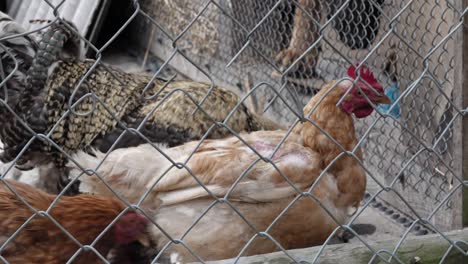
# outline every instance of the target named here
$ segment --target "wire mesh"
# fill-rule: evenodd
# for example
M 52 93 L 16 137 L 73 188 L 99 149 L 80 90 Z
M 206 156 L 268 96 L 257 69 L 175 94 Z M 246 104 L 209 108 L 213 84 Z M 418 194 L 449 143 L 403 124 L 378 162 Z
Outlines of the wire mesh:
M 152 244 L 141 252 L 135 249 L 149 263 L 177 263 L 178 257 L 170 252 L 177 252 L 193 261 L 205 262 L 221 255 L 239 261 L 239 257 L 281 250 L 288 261 L 318 263 L 335 237 L 342 237 L 343 230 L 355 237 L 371 255 L 370 264 L 376 259 L 389 263 L 408 263 L 398 254 L 412 233 L 418 233 L 419 228 L 438 235 L 448 242 L 438 259 L 442 263 L 452 249 L 466 255 L 459 242 L 445 235 L 448 230 L 461 229 L 463 209 L 461 189 L 466 186 L 462 172 L 462 121 L 465 111 L 460 99 L 463 93 L 458 70 L 464 59 L 457 57 L 466 8 L 461 1 L 347 0 L 324 1 L 316 0 L 283 1 L 279 0 L 254 0 L 232 1 L 200 0 L 191 1 L 135 0 L 128 5 L 128 17 L 99 47 L 80 36 L 93 55 L 79 74 L 66 81 L 63 104 L 47 113 L 55 123 L 42 132 L 33 131 L 29 116 L 11 105 L 11 82 L 21 72 L 22 61 L 11 54 L 9 40 L 34 33 L 38 30 L 1 35 L 3 93 L 1 115 L 18 119 L 23 130 L 29 132 L 19 150 L 2 171 L 1 182 L 9 187 L 6 178 L 20 179 L 14 164 L 36 157 L 39 146 L 47 145 L 47 158 L 61 156 L 63 163 L 35 166 L 48 173 L 58 168 L 59 178 L 68 177 L 64 161 L 83 171 L 57 190 L 54 200 L 43 210 L 25 205 L 32 211 L 14 233 L 0 235 L 0 260 L 11 264 L 3 254 L 38 216 L 49 218 L 78 248 L 69 260 L 80 262 L 80 255 L 91 252 L 108 264 L 109 255 L 98 251 L 96 244 L 112 226 L 87 245 L 75 239 L 73 233 L 54 220 L 50 212 L 73 186 L 91 181 L 88 191 L 117 197 L 129 209 L 140 211 L 150 220 Z M 332 138 L 318 122 L 305 117 L 302 108 L 331 80 L 343 81 L 347 68 L 356 61 L 368 65 L 385 88 L 392 105 L 378 106 L 370 117 L 355 120 L 357 140 L 356 147 L 348 149 Z M 295 140 L 294 130 L 302 121 L 316 127 L 324 139 L 341 150 L 329 164 L 302 182 L 287 172 L 289 166 L 277 161 L 282 145 Z M 367 194 L 358 211 L 350 217 L 344 217 L 324 203 L 320 194 L 334 166 L 344 156 L 366 172 Z M 236 175 L 222 191 L 206 179 L 206 174 L 222 175 L 222 171 L 201 174 L 192 161 L 211 139 L 229 138 L 227 142 L 255 154 L 250 159 L 227 162 L 225 170 Z M 294 195 L 276 202 L 276 206 L 252 214 L 253 202 L 242 201 L 241 191 L 247 178 L 258 168 L 260 163 L 277 176 L 276 180 L 293 189 Z M 129 46 L 140 55 L 149 49 L 162 61 L 149 76 L 129 77 L 102 62 L 103 54 L 120 38 L 128 38 Z M 404 231 L 388 251 L 371 245 L 372 241 L 355 230 L 355 223 L 367 212 L 378 208 L 400 222 Z M 319 228 L 312 219 L 298 219 L 296 225 L 303 227 L 282 231 L 291 235 L 286 239 L 278 229 L 296 213 L 305 199 L 329 218 L 334 227 L 319 242 L 302 242 L 299 234 L 307 229 Z M 285 127 L 285 131 L 273 147 L 263 145 L 239 129 L 236 122 L 243 117 L 246 104 L 253 113 L 269 118 Z M 149 143 L 146 154 L 151 153 L 153 160 L 144 160 L 144 154 L 132 152 L 125 158 L 146 169 L 136 168 L 144 184 L 127 175 L 124 187 L 111 176 L 99 172 L 122 149 L 119 143 L 131 145 Z M 157 217 L 145 209 L 146 203 L 157 200 L 156 196 L 170 200 L 172 196 L 164 194 L 166 185 L 182 186 L 170 181 L 180 173 L 188 183 L 174 197 L 191 191 L 198 192 L 203 199 L 171 204 L 158 208 Z M 74 155 L 77 150 L 96 146 L 108 132 L 114 133 L 97 164 L 80 164 Z M 240 97 L 233 105 L 221 101 L 221 116 L 212 102 L 224 87 Z M 289 249 L 324 244 L 311 259 L 298 259 Z M 56 179 L 40 176 L 32 185 L 46 190 Z M 57 18 L 65 1 L 47 1 Z M 179 116 L 184 126 L 172 129 L 169 116 Z M 82 138 L 63 138 L 64 132 L 68 130 L 83 134 Z M 157 139 L 150 131 L 159 131 L 160 126 L 171 128 Z M 184 141 L 197 140 L 172 149 L 156 143 L 180 144 Z M 250 191 L 263 198 L 268 189 L 264 186 Z M 176 111 L 182 104 L 190 110 L 190 116 Z M 98 74 L 106 75 L 106 84 L 95 81 Z M 172 135 L 183 135 L 181 139 L 166 139 Z M 47 30 L 55 21 L 49 21 L 42 29 Z M 216 231 L 232 237 L 217 237 Z M 49 83 L 43 88 L 55 92 Z M 117 223 L 124 211 L 110 224 Z M 178 72 L 173 76 L 166 76 L 167 72 Z M 178 82 L 180 78 L 196 82 Z M 27 205 L 18 192 L 14 194 Z M 141 110 L 145 116 L 134 115 Z M 359 147 L 364 154 L 361 162 Z

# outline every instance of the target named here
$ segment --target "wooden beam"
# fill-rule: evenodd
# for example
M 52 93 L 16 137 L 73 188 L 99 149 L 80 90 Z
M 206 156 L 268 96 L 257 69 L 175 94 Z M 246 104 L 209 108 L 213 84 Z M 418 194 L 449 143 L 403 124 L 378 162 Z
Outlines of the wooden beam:
M 466 23 L 468 18 L 465 14 L 465 21 L 462 29 L 457 37 L 456 43 L 458 44 L 455 49 L 456 58 L 456 63 L 455 74 L 461 74 L 455 79 L 456 83 L 455 89 L 459 87 L 461 91 L 461 95 L 459 99 L 462 107 L 468 107 L 468 32 L 468 27 Z M 461 141 L 462 145 L 461 154 L 458 158 L 462 161 L 462 173 L 464 181 L 468 180 L 468 120 L 465 115 L 462 119 Z M 461 218 L 463 227 L 468 227 L 468 189 L 465 185 L 462 189 L 462 194 L 461 205 L 462 209 Z M 462 10 L 468 6 L 468 0 L 460 0 L 454 2 L 458 5 L 456 7 Z
M 371 262 L 374 254 L 368 247 L 361 243 L 351 244 L 340 244 L 327 246 L 316 263 L 325 264 L 348 263 L 346 264 L 379 263 L 400 263 L 394 259 L 390 262 L 387 262 L 390 255 L 399 241 L 399 239 L 392 240 L 374 241 L 366 241 L 375 251 L 379 251 L 382 257 L 387 259 L 385 261 L 377 257 Z M 404 263 L 421 264 L 426 264 L 439 263 L 450 247 L 450 243 L 444 238 L 438 234 L 433 235 L 419 236 L 405 238 L 395 255 Z M 267 254 L 240 258 L 237 263 L 242 264 L 259 264 L 263 263 L 274 264 L 280 264 L 293 263 L 293 261 L 282 252 L 275 252 Z M 321 246 L 308 248 L 289 250 L 288 253 L 296 259 L 299 263 L 312 263 L 312 262 L 321 248 Z M 451 248 L 443 264 L 455 264 L 468 263 L 468 257 L 455 248 Z M 445 236 L 453 241 L 468 241 L 468 229 L 447 232 Z M 228 260 L 210 261 L 204 263 L 211 264 L 233 264 L 235 259 L 226 259 Z M 458 243 L 461 248 L 467 252 L 468 248 L 467 244 Z

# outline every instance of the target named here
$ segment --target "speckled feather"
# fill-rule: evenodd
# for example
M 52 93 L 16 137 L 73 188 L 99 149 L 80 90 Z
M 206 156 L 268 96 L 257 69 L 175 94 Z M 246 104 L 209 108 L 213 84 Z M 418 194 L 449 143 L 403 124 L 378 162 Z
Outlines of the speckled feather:
M 2 79 L 5 78 L 5 83 L 0 90 L 1 97 L 10 108 L 14 111 L 21 98 L 21 93 L 24 88 L 23 82 L 26 78 L 26 74 L 31 64 L 37 48 L 37 44 L 27 35 L 17 37 L 8 39 L 3 39 L 19 34 L 24 33 L 24 29 L 7 15 L 0 11 L 0 37 L 3 38 L 0 48 L 1 62 L 3 73 Z M 16 142 L 21 139 L 21 134 L 18 134 L 17 127 L 20 125 L 3 103 L 0 103 L 0 116 L 2 140 L 6 148 L 0 157 L 1 161 L 5 161 L 2 156 L 11 156 L 15 153 L 7 147 L 9 142 Z
M 149 115 L 146 127 L 156 124 L 160 127 L 165 127 L 168 132 L 182 132 L 187 138 L 180 138 L 181 143 L 192 139 L 201 138 L 214 122 L 222 122 L 238 102 L 239 98 L 231 92 L 215 86 L 202 108 L 206 109 L 207 115 L 202 111 L 197 111 L 193 116 L 192 113 L 196 106 L 184 93 L 178 91 L 161 103 L 161 99 L 173 89 L 181 89 L 188 93 L 195 100 L 200 101 L 209 91 L 209 85 L 201 83 L 178 81 L 172 81 L 158 97 L 146 103 L 142 103 L 141 93 L 149 80 L 148 76 L 128 74 L 107 66 L 106 68 L 98 65 L 92 72 L 78 91 L 75 101 L 87 93 L 94 93 L 114 115 L 113 118 L 101 103 L 96 103 L 94 111 L 89 115 L 77 115 L 71 114 L 62 119 L 52 135 L 52 139 L 58 144 L 64 147 L 64 151 L 73 151 L 91 145 L 95 146 L 94 141 L 96 137 L 105 138 L 108 133 L 117 127 L 118 119 L 130 127 L 137 127 L 144 118 Z M 48 119 L 47 121 L 49 129 L 58 122 L 63 113 L 69 109 L 68 100 L 74 88 L 80 79 L 93 64 L 93 61 L 83 62 L 67 61 L 69 62 L 60 62 L 53 74 L 57 78 L 50 78 L 46 85 L 49 89 L 45 99 Z M 255 131 L 262 128 L 249 112 L 245 106 L 241 105 L 239 109 L 226 124 L 235 131 Z M 87 97 L 74 108 L 75 113 L 84 113 L 92 111 L 93 105 L 93 98 Z M 218 138 L 226 136 L 229 132 L 224 129 L 215 129 L 209 137 Z M 163 86 L 164 80 L 157 79 L 152 90 L 156 90 Z M 164 138 L 153 137 L 158 142 L 164 142 Z M 152 110 L 160 103 L 159 107 L 153 113 Z M 151 134 L 149 129 L 143 132 Z M 46 151 L 51 150 L 50 145 Z
M 47 80 L 49 67 L 66 53 L 71 53 L 75 56 L 79 55 L 79 42 L 73 32 L 63 24 L 68 22 L 59 21 L 50 26 L 42 36 L 42 40 L 38 44 L 27 35 L 15 38 L 13 43 L 18 42 L 29 48 L 29 53 L 21 52 L 26 48 L 22 47 L 14 46 L 7 42 L 7 47 L 13 47 L 9 52 L 17 53 L 21 56 L 15 58 L 25 63 L 12 73 L 22 76 L 21 80 L 14 78 L 10 79 L 10 83 L 16 81 L 15 83 L 7 86 L 8 90 L 15 100 L 9 102 L 10 107 L 25 121 L 26 121 L 31 129 L 37 132 L 44 132 L 47 128 L 45 117 L 41 106 L 44 105 L 44 86 Z M 30 132 L 18 122 L 19 120 L 10 116 L 7 112 L 1 117 L 7 119 L 2 123 L 6 126 L 2 132 L 2 140 L 6 147 L 4 152 L 0 158 L 4 161 L 11 161 L 26 144 L 26 141 L 32 136 Z M 5 13 L 0 13 L 3 20 L 1 23 L 2 27 L 1 35 L 9 35 L 12 33 L 24 33 L 24 30 L 9 17 Z M 13 72 L 8 67 L 14 65 L 14 61 L 6 61 L 7 73 Z M 17 161 L 17 164 L 24 164 L 28 159 L 26 155 Z M 30 150 L 38 150 L 37 146 L 32 146 Z M 69 26 L 76 31 L 76 27 L 71 24 Z
M 200 139 L 214 123 L 223 122 L 228 115 L 239 103 L 239 98 L 236 94 L 216 86 L 211 89 L 209 84 L 185 81 L 173 81 L 165 86 L 166 80 L 156 79 L 145 94 L 145 96 L 158 94 L 154 99 L 145 100 L 143 94 L 145 88 L 151 80 L 151 76 L 126 73 L 116 68 L 91 60 L 80 61 L 75 55 L 65 59 L 61 52 L 71 52 L 65 48 L 80 46 L 67 43 L 70 38 L 74 43 L 78 40 L 62 26 L 53 26 L 43 37 L 29 71 L 26 83 L 18 83 L 23 97 L 15 109 L 35 132 L 46 134 L 52 129 L 51 140 L 70 154 L 90 146 L 107 151 L 124 130 L 124 127 L 137 128 L 148 115 L 147 121 L 142 125 L 140 132 L 151 141 L 176 146 L 195 139 Z M 63 154 L 50 144 L 35 140 L 17 163 L 32 166 L 53 162 L 58 173 L 58 186 L 48 191 L 55 192 L 60 191 L 68 182 L 67 172 L 63 168 L 67 160 Z M 264 129 L 273 130 L 282 127 L 269 120 L 249 112 L 246 106 L 241 103 L 226 124 L 235 132 L 245 131 L 249 132 Z M 8 163 L 17 156 L 33 135 L 15 121 L 0 132 L 6 146 L 1 159 Z M 135 134 L 127 133 L 115 147 L 118 148 L 138 145 L 147 142 Z M 218 126 L 210 132 L 207 138 L 221 138 L 230 134 L 229 130 Z M 208 96 L 201 106 L 204 111 L 198 110 L 193 114 L 197 103 L 201 102 L 206 95 Z M 75 90 L 72 104 L 79 102 L 70 112 L 69 99 Z M 91 71 L 79 88 L 77 86 L 88 71 Z M 95 95 L 104 105 L 93 99 Z M 70 190 L 73 194 L 78 189 L 74 187 Z M 60 36 L 60 28 L 65 29 Z M 193 101 L 185 93 L 189 94 Z

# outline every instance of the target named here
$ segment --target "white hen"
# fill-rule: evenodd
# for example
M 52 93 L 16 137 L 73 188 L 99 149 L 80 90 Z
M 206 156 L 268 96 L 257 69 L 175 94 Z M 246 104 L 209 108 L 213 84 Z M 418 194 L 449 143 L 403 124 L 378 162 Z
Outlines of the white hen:
M 156 197 L 162 200 L 162 206 L 153 219 L 173 238 L 181 238 L 184 234 L 209 207 L 214 204 L 183 240 L 191 249 L 204 260 L 212 260 L 233 257 L 240 253 L 245 244 L 255 235 L 256 231 L 265 231 L 282 211 L 286 209 L 299 193 L 308 189 L 320 174 L 321 161 L 318 154 L 299 144 L 301 138 L 296 134 L 291 134 L 283 146 L 271 157 L 278 170 L 272 165 L 260 159 L 256 153 L 235 137 L 222 140 L 207 140 L 198 148 L 187 164 L 194 176 L 184 168 L 178 169 L 156 149 L 148 144 L 126 149 L 119 149 L 111 152 L 98 171 L 115 191 L 132 202 L 137 202 L 148 188 L 155 187 L 145 202 Z M 285 248 L 295 248 L 318 244 L 327 238 L 338 224 L 310 197 L 303 196 L 299 198 L 274 225 L 268 233 Z M 341 224 L 347 220 L 347 209 L 334 207 L 334 202 L 339 196 L 335 178 L 330 173 L 324 173 L 313 193 Z M 268 157 L 284 136 L 284 131 L 262 131 L 241 135 L 261 156 Z M 184 163 L 199 142 L 192 142 L 179 147 L 160 149 L 169 157 L 176 162 Z M 99 194 L 113 195 L 104 184 L 95 176 L 85 176 L 80 177 L 82 191 Z M 280 249 L 266 237 L 255 239 L 254 243 L 245 251 L 244 255 L 262 254 Z M 96 158 L 83 153 L 79 153 L 75 158 L 84 168 L 95 168 L 105 155 L 98 152 Z M 152 227 L 152 233 L 158 249 L 162 248 L 169 240 L 158 228 Z M 177 251 L 186 262 L 196 260 L 182 245 L 168 249 L 169 252 Z M 202 187 L 196 182 L 195 175 L 211 193 L 221 198 L 228 194 L 227 199 L 231 204 L 215 203 L 215 199 Z M 246 169 L 248 170 L 233 189 L 233 184 Z M 79 175 L 81 170 L 74 168 L 72 175 Z M 299 191 L 292 187 L 285 178 L 292 182 Z M 278 171 L 283 172 L 284 178 Z
M 277 244 L 287 249 L 317 245 L 323 242 L 338 225 L 346 222 L 350 211 L 358 205 L 364 195 L 366 176 L 357 159 L 362 159 L 354 129 L 352 114 L 362 118 L 372 113 L 373 108 L 369 101 L 376 103 L 387 103 L 388 97 L 376 94 L 363 83 L 358 82 L 360 90 L 349 81 L 332 82 L 323 87 L 304 109 L 306 117 L 316 123 L 306 122 L 297 125 L 289 136 L 283 131 L 260 131 L 240 135 L 243 141 L 236 137 L 198 142 L 192 142 L 173 148 L 161 148 L 161 153 L 149 145 L 112 151 L 97 171 L 115 191 L 132 202 L 136 202 L 150 188 L 146 202 L 158 198 L 162 200 L 162 206 L 154 218 L 161 228 L 174 239 L 182 239 L 185 245 L 204 260 L 212 260 L 234 257 L 239 254 L 246 255 L 260 254 L 279 250 Z M 81 180 L 90 192 L 113 195 L 96 176 L 82 176 Z M 80 152 L 75 158 L 83 167 L 95 169 L 104 156 L 101 152 L 95 157 Z M 155 226 L 151 232 L 159 250 L 170 240 Z M 179 252 L 185 261 L 194 260 L 192 254 L 179 244 L 166 250 Z M 367 68 L 363 72 L 361 67 L 361 74 L 380 92 L 381 87 Z M 228 202 L 216 203 L 212 195 L 226 198 Z M 350 67 L 347 74 L 356 79 L 355 67 Z M 342 154 L 344 149 L 349 152 L 354 151 L 357 158 Z M 81 171 L 72 164 L 72 175 L 79 175 Z M 341 105 L 337 106 L 339 100 L 346 93 L 346 98 Z M 259 157 L 268 157 L 272 163 L 265 161 Z M 330 173 L 321 171 L 329 166 Z M 335 144 L 330 137 L 340 145 Z

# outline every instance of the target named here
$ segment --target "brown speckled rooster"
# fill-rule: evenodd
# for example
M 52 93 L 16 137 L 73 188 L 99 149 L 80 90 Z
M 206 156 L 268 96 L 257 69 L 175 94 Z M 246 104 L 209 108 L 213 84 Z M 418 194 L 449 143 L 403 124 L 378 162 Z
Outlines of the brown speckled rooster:
M 64 167 L 67 161 L 66 156 L 56 148 L 55 144 L 69 154 L 92 145 L 102 151 L 107 151 L 126 128 L 137 128 L 149 141 L 165 143 L 170 146 L 175 146 L 194 139 L 200 139 L 215 123 L 224 122 L 235 132 L 280 128 L 280 126 L 271 121 L 251 113 L 235 94 L 219 87 L 197 82 L 181 81 L 168 81 L 157 78 L 152 82 L 150 76 L 126 73 L 118 69 L 93 60 L 81 60 L 77 57 L 79 53 L 75 28 L 66 22 L 55 22 L 45 33 L 38 47 L 33 40 L 25 35 L 9 38 L 16 33 L 25 34 L 24 30 L 6 15 L 2 13 L 0 19 L 0 51 L 6 83 L 2 87 L 2 94 L 6 91 L 8 98 L 7 105 L 0 104 L 0 138 L 4 144 L 4 150 L 0 157 L 3 162 L 11 162 L 27 145 L 27 149 L 16 163 L 21 168 L 29 168 L 33 166 L 40 166 L 42 188 L 53 193 L 61 191 L 68 183 L 68 173 Z M 127 132 L 116 145 L 115 148 L 135 146 L 146 141 L 137 135 Z M 229 135 L 229 130 L 221 127 L 217 127 L 209 133 L 208 138 L 221 138 Z M 50 134 L 49 140 L 35 139 L 28 145 L 33 136 L 31 130 L 25 127 L 20 120 L 25 121 L 35 133 Z M 67 191 L 72 194 L 77 192 L 77 186 L 70 184 Z M 202 101 L 207 96 L 200 109 L 195 112 L 196 104 Z M 229 120 L 224 120 L 233 109 L 236 109 Z M 84 81 L 76 88 L 86 74 Z M 16 113 L 20 119 L 14 116 L 12 112 Z M 146 100 L 149 95 L 156 95 Z

